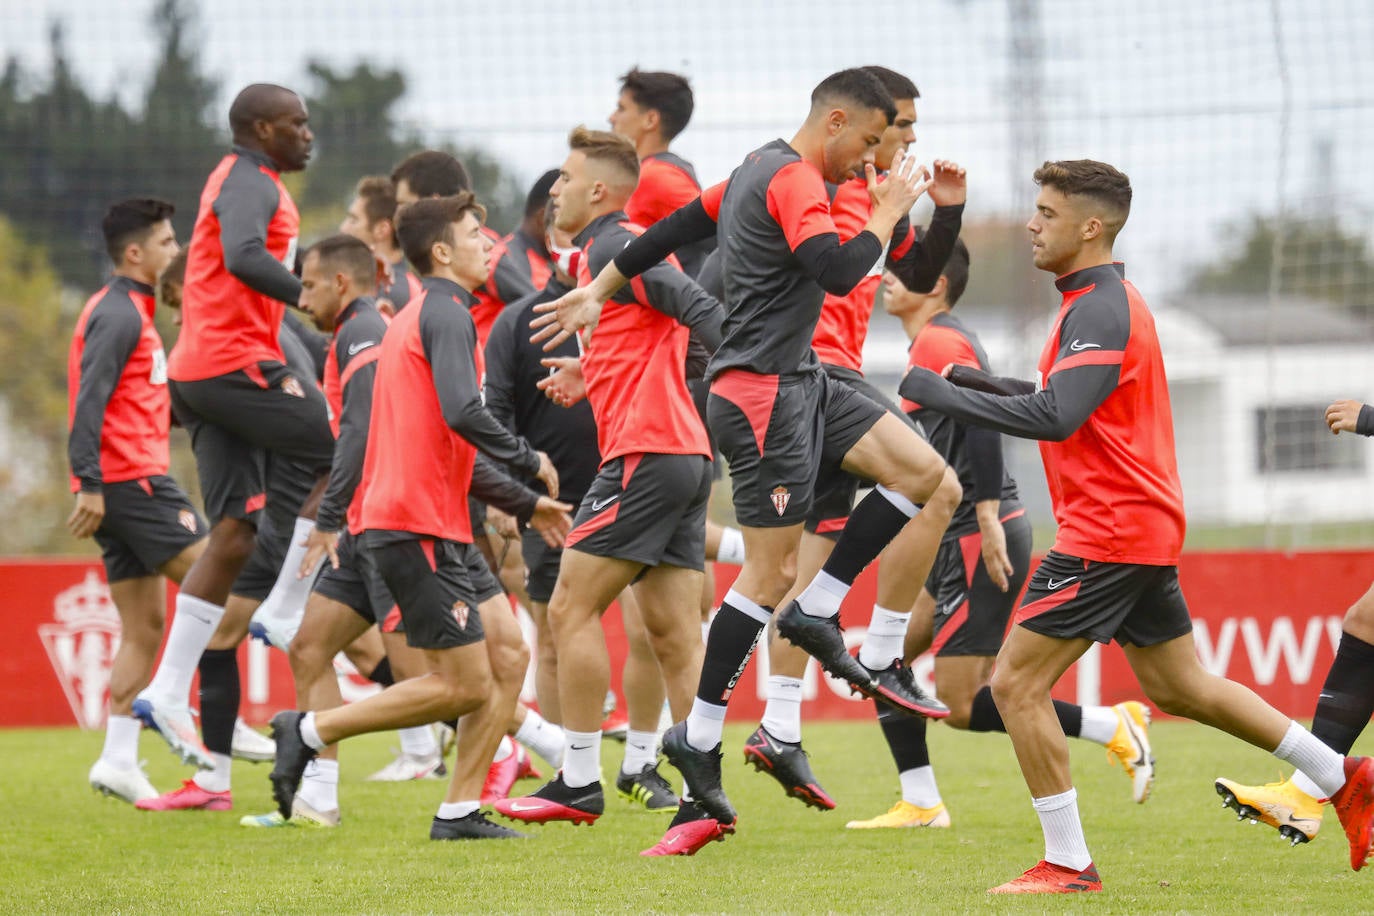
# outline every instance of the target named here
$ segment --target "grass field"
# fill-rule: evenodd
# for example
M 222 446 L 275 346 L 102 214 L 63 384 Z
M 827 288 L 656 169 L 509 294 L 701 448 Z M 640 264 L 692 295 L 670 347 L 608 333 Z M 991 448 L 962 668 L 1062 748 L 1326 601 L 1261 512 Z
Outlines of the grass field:
M 1109 913 L 1176 912 L 1350 912 L 1374 910 L 1374 873 L 1351 873 L 1344 838 L 1330 811 L 1317 842 L 1292 850 L 1269 828 L 1237 823 L 1211 789 L 1215 775 L 1267 782 L 1281 771 L 1274 758 L 1200 726 L 1167 721 L 1152 729 L 1161 773 L 1147 805 L 1131 804 L 1128 781 L 1097 746 L 1073 741 L 1073 764 L 1087 836 L 1105 883 L 1105 893 L 1088 897 L 987 898 L 985 889 L 1014 876 L 1040 858 L 1041 834 L 1006 738 L 932 728 L 932 758 L 955 825 L 949 830 L 848 831 L 844 822 L 884 811 L 896 798 L 895 777 L 879 732 L 869 724 L 814 724 L 806 737 L 819 778 L 841 805 L 834 812 L 818 813 L 782 796 L 773 781 L 742 764 L 743 726 L 727 728 L 726 786 L 740 813 L 740 832 L 692 858 L 644 859 L 636 854 L 656 841 L 668 818 L 631 809 L 614 797 L 596 827 L 536 827 L 529 841 L 443 844 L 427 840 L 428 823 L 443 790 L 438 783 L 372 784 L 362 777 L 388 760 L 388 736 L 370 736 L 345 745 L 341 791 L 345 822 L 338 830 L 249 830 L 237 826 L 239 816 L 270 809 L 267 766 L 235 762 L 234 811 L 151 814 L 90 793 L 84 778 L 100 747 L 101 735 L 67 730 L 0 731 L 0 809 L 8 826 L 0 840 L 0 884 L 5 912 L 196 913 L 704 912 L 1086 911 Z M 155 736 L 145 732 L 142 748 L 154 784 L 166 790 L 187 774 Z M 606 772 L 614 772 L 621 746 L 607 741 Z

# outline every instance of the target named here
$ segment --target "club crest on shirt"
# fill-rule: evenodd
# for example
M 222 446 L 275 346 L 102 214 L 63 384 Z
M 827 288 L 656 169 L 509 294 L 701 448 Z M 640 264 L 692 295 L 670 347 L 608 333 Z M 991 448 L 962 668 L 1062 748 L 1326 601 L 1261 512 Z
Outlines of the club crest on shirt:
M 466 630 L 471 610 L 465 602 L 459 600 L 452 606 L 452 613 L 460 628 Z
M 300 381 L 292 375 L 288 375 L 282 380 L 280 388 L 286 394 L 298 398 L 305 399 L 305 393 Z
M 197 532 L 197 520 L 194 512 L 190 510 L 184 509 L 178 513 L 178 521 L 180 525 L 193 534 Z
M 785 487 L 779 485 L 772 490 L 771 495 L 771 501 L 778 515 L 783 516 L 790 501 L 790 491 Z

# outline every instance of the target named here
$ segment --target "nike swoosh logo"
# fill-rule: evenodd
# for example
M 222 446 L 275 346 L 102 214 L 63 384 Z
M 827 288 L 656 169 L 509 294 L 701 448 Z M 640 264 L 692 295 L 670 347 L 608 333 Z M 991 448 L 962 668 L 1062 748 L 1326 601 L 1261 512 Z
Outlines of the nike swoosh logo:
M 664 846 L 671 846 L 677 844 L 682 838 L 682 834 L 678 834 L 664 840 Z
M 1093 343 L 1082 343 L 1076 338 L 1070 345 L 1070 349 L 1076 352 L 1094 348 L 1101 349 L 1100 345 Z
M 365 349 L 376 345 L 376 341 L 370 340 L 353 344 L 348 347 L 347 351 L 350 356 L 355 355 Z
M 1048 579 L 1047 584 L 1047 590 L 1056 590 L 1065 585 L 1078 579 L 1078 576 L 1073 576 L 1057 581 L 1052 578 Z
M 588 749 L 592 746 L 590 745 L 579 746 L 574 744 L 569 746 L 571 750 L 584 750 Z
M 621 494 L 617 494 L 604 500 L 594 500 L 591 505 L 592 512 L 598 512 L 605 508 L 618 499 Z
M 518 802 L 511 802 L 509 805 L 510 810 L 519 812 L 528 811 L 536 811 L 541 809 L 542 805 L 537 804 L 529 805 L 524 805 Z

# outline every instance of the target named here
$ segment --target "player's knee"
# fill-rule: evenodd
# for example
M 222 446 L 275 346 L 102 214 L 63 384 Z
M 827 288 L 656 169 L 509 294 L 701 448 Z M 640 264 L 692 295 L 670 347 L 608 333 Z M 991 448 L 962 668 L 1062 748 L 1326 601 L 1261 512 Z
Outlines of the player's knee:
M 491 655 L 491 663 L 494 677 L 505 684 L 519 682 L 528 668 L 531 654 L 524 642 L 518 640 L 511 643 L 504 643 L 495 647 Z
M 323 650 L 312 641 L 302 639 L 297 636 L 288 647 L 288 656 L 294 680 L 298 683 L 306 683 L 314 680 L 327 662 L 332 662 L 332 658 L 326 659 Z
M 1004 711 L 1024 701 L 1029 695 L 1031 688 L 1030 679 L 1012 667 L 998 667 L 993 673 L 989 683 L 995 702 L 999 709 Z
M 491 693 L 494 685 L 491 670 L 485 667 L 474 666 L 465 672 L 463 677 L 446 677 L 439 680 L 441 715 L 444 719 L 459 717 L 479 707 Z
M 256 532 L 253 527 L 245 521 L 225 519 L 212 529 L 207 547 L 207 552 L 213 552 L 217 561 L 226 564 L 234 564 L 238 567 L 246 564 L 254 549 Z
M 1343 631 L 1364 642 L 1374 642 L 1374 594 L 1362 596 L 1346 613 L 1343 620 Z
M 925 507 L 927 511 L 933 510 L 941 514 L 951 518 L 963 499 L 963 492 L 962 487 L 953 468 L 946 466 L 939 482 L 934 492 L 926 502 Z
M 1185 718 L 1197 718 L 1200 697 L 1185 684 L 1171 679 L 1142 679 L 1141 683 L 1148 700 L 1167 715 Z

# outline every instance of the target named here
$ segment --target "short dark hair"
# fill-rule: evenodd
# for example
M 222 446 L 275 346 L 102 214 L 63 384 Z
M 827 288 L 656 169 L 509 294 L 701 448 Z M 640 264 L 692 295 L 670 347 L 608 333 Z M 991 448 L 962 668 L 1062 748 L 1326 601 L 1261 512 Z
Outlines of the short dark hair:
M 915 99 L 920 97 L 920 93 L 914 82 L 907 77 L 895 71 L 880 65 L 870 65 L 862 68 L 877 77 L 894 100 L 905 99 Z
M 628 91 L 636 104 L 642 108 L 655 110 L 660 114 L 661 133 L 665 141 L 671 141 L 686 128 L 694 110 L 694 95 L 687 79 L 678 74 L 662 71 L 644 71 L 635 67 L 620 77 L 622 91 Z
M 473 212 L 479 221 L 485 220 L 486 210 L 469 190 L 455 195 L 435 198 L 425 198 L 401 207 L 397 214 L 397 232 L 404 255 L 419 274 L 428 276 L 433 270 L 431 255 L 432 246 L 440 241 L 452 243 L 451 226 L 462 220 L 468 212 Z
M 633 144 L 629 139 L 613 132 L 589 129 L 582 124 L 571 130 L 568 140 L 570 149 L 581 152 L 590 160 L 609 164 L 624 175 L 631 190 L 638 181 L 640 170 L 639 159 Z
M 413 192 L 420 198 L 452 196 L 471 189 L 471 180 L 463 163 L 451 154 L 440 150 L 426 150 L 410 155 L 398 164 L 391 174 L 392 185 L 399 185 L 401 180 L 405 180 Z
M 526 218 L 542 213 L 546 204 L 550 199 L 550 191 L 560 174 L 560 170 L 555 168 L 547 171 L 540 176 L 531 187 L 527 195 L 524 208 L 524 214 Z
M 172 217 L 176 209 L 170 202 L 154 198 L 137 198 L 120 201 L 110 206 L 102 221 L 102 231 L 109 256 L 116 265 L 121 262 L 126 245 L 143 242 L 152 228 L 157 224 Z
M 1109 164 L 1093 160 L 1073 160 L 1047 161 L 1033 173 L 1036 184 L 1043 187 L 1052 187 L 1066 195 L 1087 197 L 1107 208 L 1105 223 L 1108 231 L 1108 241 L 1112 241 L 1128 219 L 1132 198 L 1132 190 L 1128 176 Z
M 952 308 L 964 294 L 969 280 L 970 254 L 966 245 L 961 238 L 957 238 L 953 249 L 942 271 L 942 275 L 946 280 L 946 301 Z
M 891 94 L 878 77 L 864 68 L 849 68 L 832 74 L 821 81 L 814 89 L 811 95 L 811 103 L 813 108 L 847 102 L 883 112 L 888 125 L 894 121 L 896 114 L 895 105 Z
M 356 287 L 363 292 L 371 292 L 376 290 L 376 260 L 369 246 L 355 237 L 341 233 L 327 237 L 309 248 L 304 257 L 308 259 L 312 255 L 331 270 L 340 270 L 348 274 Z
M 189 250 L 189 246 L 180 249 L 159 276 L 157 286 L 157 299 L 165 305 L 169 304 L 173 288 L 183 288 Z
M 355 193 L 362 201 L 364 212 L 370 227 L 380 221 L 394 219 L 397 204 L 394 183 L 386 176 L 373 175 L 360 179 L 356 186 Z

